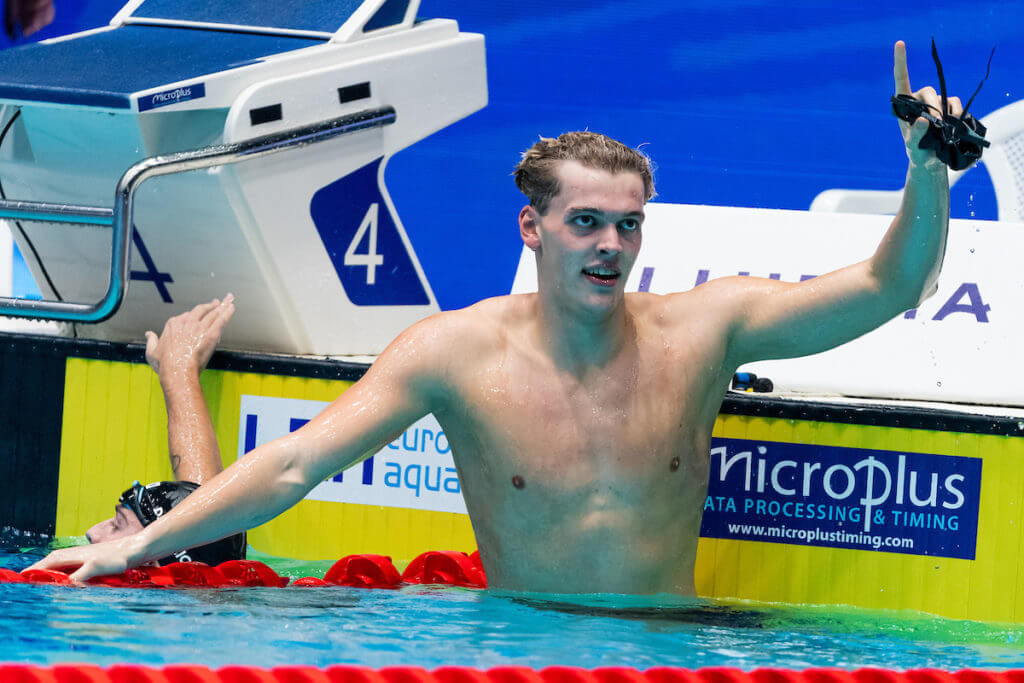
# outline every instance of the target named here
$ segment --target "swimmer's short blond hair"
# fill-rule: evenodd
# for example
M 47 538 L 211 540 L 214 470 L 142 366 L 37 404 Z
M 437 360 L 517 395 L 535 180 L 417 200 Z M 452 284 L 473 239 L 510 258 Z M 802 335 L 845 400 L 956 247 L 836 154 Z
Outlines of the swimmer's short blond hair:
M 534 208 L 543 215 L 547 213 L 550 202 L 561 191 L 555 171 L 558 162 L 571 160 L 588 167 L 604 170 L 611 173 L 634 172 L 640 175 L 644 183 L 645 203 L 655 195 L 652 164 L 649 158 L 641 152 L 607 136 L 589 131 L 566 132 L 556 138 L 542 138 L 522 154 L 522 158 L 514 172 L 515 182 Z

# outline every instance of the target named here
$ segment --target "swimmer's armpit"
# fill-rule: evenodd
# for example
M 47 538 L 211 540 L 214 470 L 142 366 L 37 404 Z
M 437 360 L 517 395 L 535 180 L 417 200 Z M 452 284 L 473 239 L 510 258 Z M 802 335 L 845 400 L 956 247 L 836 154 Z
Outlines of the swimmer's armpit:
M 933 108 L 910 95 L 898 94 L 891 98 L 893 115 L 911 124 L 922 116 L 929 121 L 928 132 L 920 139 L 919 148 L 934 150 L 938 159 L 955 171 L 966 169 L 981 158 L 983 149 L 991 145 L 984 137 L 987 131 L 986 127 L 968 113 L 969 108 L 989 74 L 994 48 L 990 54 L 986 74 L 958 117 L 949 113 L 946 84 L 934 40 L 932 38 L 932 56 L 936 65 L 941 94 L 942 110 L 933 113 L 928 110 Z

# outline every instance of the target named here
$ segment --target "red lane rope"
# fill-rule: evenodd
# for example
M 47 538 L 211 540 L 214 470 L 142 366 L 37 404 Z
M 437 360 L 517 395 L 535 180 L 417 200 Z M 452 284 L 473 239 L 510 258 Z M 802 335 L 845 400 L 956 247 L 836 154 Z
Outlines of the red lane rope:
M 711 668 L 692 670 L 661 667 L 644 671 L 622 667 L 587 669 L 557 666 L 537 670 L 524 667 L 500 667 L 484 670 L 461 667 L 443 667 L 431 672 L 415 667 L 386 667 L 378 670 L 354 666 L 335 666 L 324 669 L 311 667 L 291 666 L 264 669 L 242 666 L 231 666 L 216 670 L 194 665 L 176 665 L 159 668 L 131 665 L 119 665 L 104 669 L 93 665 L 58 665 L 51 667 L 8 664 L 0 666 L 0 683 L 1020 683 L 1024 682 L 1024 671 L 995 672 L 968 670 L 953 673 L 931 669 L 923 669 L 900 672 L 878 669 L 847 671 L 835 669 L 808 669 L 800 671 L 780 669 L 760 669 L 749 672 L 731 668 Z
M 346 556 L 337 561 L 322 578 L 306 577 L 297 580 L 291 585 L 302 587 L 337 585 L 367 588 L 396 588 L 404 584 L 440 584 L 479 588 L 488 586 L 478 551 L 470 555 L 454 551 L 429 551 L 415 558 L 404 573 L 399 574 L 390 557 L 370 554 Z M 208 587 L 212 588 L 246 586 L 283 587 L 289 584 L 289 579 L 281 576 L 264 563 L 253 560 L 233 560 L 211 567 L 202 563 L 175 563 L 162 567 L 148 566 L 131 569 L 121 574 L 93 578 L 86 582 L 92 585 L 150 588 L 171 587 Z M 27 569 L 19 573 L 0 568 L 0 583 L 20 583 L 73 585 L 67 573 L 54 570 Z M 241 683 L 259 683 L 253 679 L 245 678 Z M 91 683 L 84 679 L 75 679 L 74 683 Z M 419 683 L 409 680 L 400 683 Z M 456 683 L 474 683 L 469 680 Z

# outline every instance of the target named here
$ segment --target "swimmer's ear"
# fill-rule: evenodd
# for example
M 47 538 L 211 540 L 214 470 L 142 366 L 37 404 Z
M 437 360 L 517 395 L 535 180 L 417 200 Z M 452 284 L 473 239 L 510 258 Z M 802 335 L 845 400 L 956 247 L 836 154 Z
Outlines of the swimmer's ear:
M 523 207 L 519 215 L 519 220 L 520 234 L 523 241 L 526 246 L 533 251 L 537 251 L 540 247 L 539 224 L 539 214 L 533 206 L 528 205 Z

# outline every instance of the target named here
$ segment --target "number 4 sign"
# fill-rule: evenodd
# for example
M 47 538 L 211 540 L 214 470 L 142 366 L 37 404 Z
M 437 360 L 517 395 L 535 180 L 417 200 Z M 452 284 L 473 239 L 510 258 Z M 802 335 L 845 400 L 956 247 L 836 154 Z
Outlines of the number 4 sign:
M 379 204 L 375 202 L 371 204 L 345 254 L 343 264 L 347 266 L 366 266 L 366 285 L 372 285 L 376 284 L 376 268 L 384 263 L 383 256 L 377 253 L 378 233 L 378 216 Z M 355 251 L 369 230 L 369 241 L 366 254 L 360 254 Z
M 373 306 L 429 305 L 431 301 L 395 218 L 391 213 L 379 185 L 382 157 L 317 191 L 311 200 L 310 214 L 348 298 L 356 305 Z

